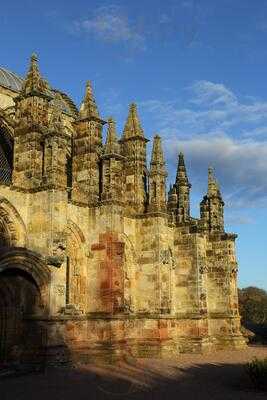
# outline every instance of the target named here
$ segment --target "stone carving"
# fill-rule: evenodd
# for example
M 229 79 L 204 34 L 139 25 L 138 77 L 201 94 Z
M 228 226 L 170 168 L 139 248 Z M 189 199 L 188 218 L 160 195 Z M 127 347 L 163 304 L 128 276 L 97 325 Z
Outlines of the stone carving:
M 56 289 L 56 291 L 57 295 L 62 296 L 66 295 L 65 294 L 65 286 L 63 285 L 59 285 L 61 284 L 57 285 L 55 289 Z

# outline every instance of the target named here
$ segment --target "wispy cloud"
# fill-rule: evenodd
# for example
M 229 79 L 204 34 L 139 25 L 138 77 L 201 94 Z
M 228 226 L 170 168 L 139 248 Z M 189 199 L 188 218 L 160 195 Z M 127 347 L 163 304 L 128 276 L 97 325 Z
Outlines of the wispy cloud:
M 159 46 L 159 44 L 167 46 L 174 43 L 179 37 L 179 44 L 183 46 L 191 47 L 200 43 L 198 38 L 200 27 L 207 18 L 207 11 L 205 7 L 201 6 L 194 0 L 193 1 L 173 2 L 169 4 L 155 5 L 155 7 L 150 8 L 148 13 L 137 13 L 130 7 L 114 5 L 105 6 L 101 6 L 97 8 L 90 14 L 74 21 L 69 31 L 87 35 L 103 42 L 117 44 L 122 44 L 135 50 L 142 51 L 149 49 L 153 45 Z
M 134 24 L 130 22 L 129 17 L 123 13 L 122 9 L 116 6 L 113 5 L 105 7 L 98 7 L 93 16 L 74 22 L 74 26 L 77 31 L 91 35 L 100 40 L 111 43 L 124 43 L 143 50 L 145 49 L 145 37 L 139 32 Z
M 207 168 L 209 164 L 214 165 L 221 184 L 227 206 L 236 207 L 241 207 L 267 206 L 267 165 L 266 161 L 267 157 L 267 141 L 263 142 L 259 142 L 252 140 L 245 141 L 231 138 L 227 135 L 223 136 L 203 136 L 201 137 L 194 136 L 186 140 L 172 139 L 165 138 L 165 146 L 169 161 L 173 165 L 176 159 L 178 151 L 182 150 L 185 152 L 188 164 L 193 175 L 192 177 L 193 183 L 196 189 L 201 191 L 205 189 L 203 184 L 206 180 Z
M 185 90 L 186 97 L 183 101 L 186 107 L 179 109 L 180 99 L 167 102 L 159 100 L 148 100 L 141 104 L 159 127 L 164 141 L 168 162 L 171 166 L 170 170 L 175 171 L 177 152 L 181 150 L 185 152 L 195 190 L 202 192 L 205 188 L 207 166 L 211 164 L 215 166 L 220 180 L 227 205 L 238 208 L 260 206 L 267 207 L 267 102 L 240 97 L 224 85 L 207 81 L 198 81 Z
M 208 81 L 202 80 L 196 82 L 189 88 L 195 96 L 191 101 L 192 102 L 199 105 L 218 106 L 232 106 L 237 104 L 237 99 L 233 92 L 227 88 L 222 84 L 215 83 Z
M 257 128 L 263 134 L 265 126 L 267 126 L 267 102 L 245 97 L 241 99 L 237 96 L 229 89 L 222 84 L 213 83 L 208 81 L 199 81 L 188 87 L 188 94 L 187 98 L 183 99 L 184 107 L 179 107 L 179 99 L 167 102 L 156 99 L 148 100 L 141 104 L 150 113 L 160 125 L 160 127 L 163 131 L 168 129 L 169 131 L 179 135 L 187 135 L 207 133 L 212 134 L 226 132 L 231 133 L 235 128 L 235 134 L 242 135 L 243 131 L 247 137 L 250 130 L 253 134 Z

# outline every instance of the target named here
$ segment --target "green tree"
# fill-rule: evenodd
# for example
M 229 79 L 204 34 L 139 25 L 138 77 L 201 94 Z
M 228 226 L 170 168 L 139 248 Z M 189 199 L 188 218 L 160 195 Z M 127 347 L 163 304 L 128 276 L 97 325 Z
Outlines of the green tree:
M 255 287 L 249 287 L 238 290 L 239 300 L 239 306 L 240 312 L 242 319 L 242 323 L 246 323 L 248 322 L 256 324 L 267 324 L 267 293 L 265 290 Z

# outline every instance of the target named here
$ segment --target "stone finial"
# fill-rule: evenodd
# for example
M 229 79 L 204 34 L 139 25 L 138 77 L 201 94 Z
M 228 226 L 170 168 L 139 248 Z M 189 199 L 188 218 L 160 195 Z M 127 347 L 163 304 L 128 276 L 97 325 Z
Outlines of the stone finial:
M 152 154 L 151 159 L 151 163 L 157 163 L 164 164 L 164 159 L 162 147 L 161 141 L 161 137 L 158 135 L 156 135 L 154 136 Z
M 178 156 L 178 165 L 181 166 L 185 166 L 184 157 L 184 155 L 181 151 Z
M 177 189 L 175 185 L 170 185 L 169 191 L 168 194 L 168 198 L 167 207 L 170 212 L 175 213 L 177 209 L 178 196 L 177 195 Z
M 214 171 L 213 167 L 210 166 L 208 169 L 208 196 L 220 196 L 220 192 L 219 185 L 214 175 Z
M 159 135 L 155 135 L 154 137 L 153 144 L 151 159 L 150 166 L 150 171 L 152 172 L 156 170 L 159 172 L 166 174 L 165 162 L 163 152 L 161 141 L 161 137 Z
M 104 150 L 105 154 L 119 154 L 119 147 L 116 130 L 116 124 L 113 118 L 110 117 L 108 120 L 108 125 L 107 136 Z
M 223 211 L 224 203 L 220 191 L 219 186 L 216 180 L 214 175 L 214 171 L 212 167 L 209 167 L 208 172 L 208 188 L 207 195 L 204 196 L 200 204 L 200 213 L 202 222 L 204 227 L 205 227 L 211 231 L 224 231 L 224 209 Z
M 124 140 L 129 138 L 138 136 L 140 137 L 144 137 L 144 133 L 139 119 L 137 111 L 137 107 L 135 103 L 132 103 L 130 106 L 128 115 L 124 129 L 123 136 Z
M 180 186 L 188 186 L 190 189 L 191 187 L 191 183 L 190 185 L 187 175 L 187 173 L 184 159 L 184 155 L 181 151 L 178 156 L 178 163 L 176 177 L 176 184 L 177 188 Z
M 177 191 L 177 199 L 178 197 L 177 206 L 177 220 L 179 223 L 190 220 L 190 191 L 191 185 L 188 179 L 185 165 L 184 156 L 181 151 L 178 156 L 178 162 L 176 178 L 175 184 Z
M 170 184 L 168 195 L 169 200 L 176 200 L 177 202 L 177 190 L 175 185 L 172 185 Z
M 100 118 L 98 110 L 93 94 L 92 86 L 90 81 L 87 81 L 86 86 L 85 96 L 83 101 L 79 112 L 79 116 L 81 119 L 90 118 L 95 118 L 99 119 Z
M 41 76 L 39 69 L 38 60 L 37 56 L 34 52 L 31 57 L 29 69 L 21 91 L 22 95 L 35 95 L 42 94 L 49 95 L 49 86 L 46 80 L 44 80 Z
M 149 178 L 149 195 L 148 212 L 166 212 L 166 179 L 167 175 L 161 142 L 161 139 L 159 135 L 155 135 L 153 142 L 153 146 L 150 165 Z

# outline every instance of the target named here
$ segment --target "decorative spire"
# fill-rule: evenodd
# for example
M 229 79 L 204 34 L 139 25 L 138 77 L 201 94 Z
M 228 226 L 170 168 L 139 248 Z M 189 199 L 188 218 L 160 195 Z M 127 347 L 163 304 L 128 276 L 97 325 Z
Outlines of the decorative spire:
M 214 175 L 214 169 L 210 166 L 208 169 L 208 195 L 209 197 L 216 196 L 221 196 L 220 192 L 219 185 Z
M 38 63 L 38 59 L 36 54 L 32 54 L 31 58 L 30 63 L 29 69 L 21 91 L 23 95 L 32 95 L 41 94 L 50 95 L 49 92 L 49 86 L 46 80 L 44 80 L 41 76 L 39 69 Z
M 224 231 L 224 209 L 223 211 L 224 203 L 220 191 L 219 186 L 215 178 L 213 168 L 209 166 L 208 173 L 208 190 L 207 195 L 204 196 L 200 204 L 200 213 L 203 226 L 211 231 Z
M 148 212 L 166 212 L 166 179 L 167 175 L 165 167 L 165 163 L 163 153 L 161 142 L 161 139 L 159 135 L 155 135 L 153 142 L 153 146 L 150 165 L 149 178 L 149 195 Z
M 177 188 L 182 185 L 185 186 L 189 186 L 189 188 L 191 188 L 191 184 L 189 182 L 187 175 L 184 158 L 184 155 L 181 151 L 178 156 L 178 164 L 177 169 L 176 180 L 175 185 L 176 183 Z
M 144 137 L 143 129 L 142 129 L 141 125 L 137 112 L 137 107 L 135 103 L 132 103 L 130 106 L 128 115 L 123 134 L 123 139 L 127 139 L 133 137 L 139 136 L 140 137 Z
M 170 184 L 168 195 L 168 198 L 170 202 L 175 202 L 175 209 L 177 206 L 177 190 L 175 185 L 172 185 Z
M 85 96 L 80 109 L 79 116 L 81 119 L 92 118 L 100 119 L 99 113 L 98 110 L 93 94 L 91 83 L 90 81 L 87 81 L 86 85 L 86 89 Z
M 155 135 L 154 137 L 153 146 L 152 152 L 151 163 L 157 163 L 164 164 L 164 159 L 161 142 L 161 138 L 159 135 Z
M 177 222 L 179 223 L 190 220 L 190 191 L 191 185 L 188 179 L 185 165 L 184 156 L 182 152 L 180 152 L 178 158 L 178 163 L 176 179 L 175 185 L 177 190 L 177 195 L 178 199 L 177 206 Z
M 160 172 L 165 174 L 166 175 L 165 163 L 164 158 L 161 141 L 161 137 L 159 135 L 155 135 L 153 142 L 153 145 L 151 159 L 150 168 L 151 172 Z
M 177 190 L 175 185 L 171 185 L 170 183 L 170 186 L 168 194 L 168 201 L 167 205 L 168 211 L 172 213 L 176 213 L 177 209 L 178 198 L 177 194 Z
M 116 131 L 116 124 L 114 120 L 110 117 L 108 120 L 108 128 L 106 141 L 105 148 L 104 150 L 105 154 L 119 154 L 119 146 Z

